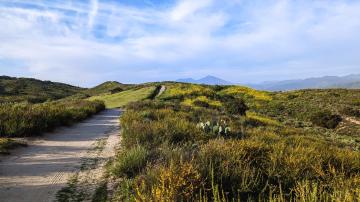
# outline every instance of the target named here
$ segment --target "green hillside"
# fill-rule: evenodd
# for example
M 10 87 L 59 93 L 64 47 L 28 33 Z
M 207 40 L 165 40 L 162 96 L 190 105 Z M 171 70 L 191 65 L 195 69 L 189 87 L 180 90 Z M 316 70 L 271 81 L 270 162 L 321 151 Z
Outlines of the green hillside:
M 91 96 L 107 93 L 115 93 L 123 91 L 128 89 L 134 86 L 135 85 L 129 84 L 124 84 L 114 81 L 109 81 L 101 84 L 92 88 L 90 88 L 84 91 L 83 93 Z
M 0 103 L 9 102 L 18 102 L 27 101 L 32 103 L 36 103 L 43 102 L 47 100 L 54 100 L 62 98 L 73 95 L 82 91 L 84 89 L 66 84 L 48 81 L 43 81 L 35 79 L 29 78 L 17 78 L 4 76 L 0 76 Z
M 119 182 L 113 197 L 114 201 L 215 201 L 220 202 L 229 201 L 357 201 L 360 196 L 360 121 L 360 90 L 304 90 L 281 93 L 272 93 L 239 86 L 212 86 L 178 83 L 163 83 L 166 87 L 166 91 L 154 100 L 144 100 L 129 104 L 121 118 L 122 130 L 122 141 L 118 154 L 109 169 L 112 178 Z
M 122 107 L 131 102 L 142 100 L 150 96 L 152 93 L 156 88 L 157 87 L 151 86 L 150 87 L 136 88 L 112 94 L 111 93 L 103 94 L 95 96 L 88 98 L 90 100 L 99 100 L 104 101 L 105 104 L 107 108 L 117 108 Z

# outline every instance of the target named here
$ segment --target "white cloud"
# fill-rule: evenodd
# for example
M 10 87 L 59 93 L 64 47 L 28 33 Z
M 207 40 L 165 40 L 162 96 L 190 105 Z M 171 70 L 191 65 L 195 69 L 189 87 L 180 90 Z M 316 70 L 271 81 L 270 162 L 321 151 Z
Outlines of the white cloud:
M 280 75 L 284 72 L 289 72 L 296 76 L 302 72 L 308 72 L 309 76 L 314 68 L 326 74 L 355 71 L 355 67 L 360 65 L 356 55 L 360 50 L 360 11 L 360 3 L 340 0 L 330 2 L 318 1 L 291 1 L 287 0 L 271 1 L 243 1 L 181 0 L 172 6 L 158 7 L 154 5 L 143 8 L 110 2 L 93 0 L 86 3 L 78 1 L 35 1 L 31 2 L 20 0 L 8 1 L 4 0 L 0 5 L 0 60 L 15 61 L 23 65 L 24 71 L 41 78 L 90 85 L 110 78 L 122 81 L 134 81 L 138 82 L 159 79 L 175 79 L 191 72 L 197 78 L 205 74 L 214 74 L 229 78 L 234 81 L 249 80 L 267 80 L 270 73 Z M 6 68 L 6 64 L 0 62 L 0 70 Z M 85 80 L 79 82 L 80 73 Z
M 98 2 L 98 0 L 91 0 L 90 4 L 90 8 L 88 20 L 88 27 L 91 29 L 93 27 L 94 21 L 97 15 L 99 7 Z
M 187 18 L 187 17 L 191 17 L 195 13 L 200 10 L 209 6 L 213 2 L 210 0 L 195 0 L 197 1 L 191 0 L 183 0 L 179 2 L 171 12 L 170 15 L 172 20 L 177 21 L 183 20 Z

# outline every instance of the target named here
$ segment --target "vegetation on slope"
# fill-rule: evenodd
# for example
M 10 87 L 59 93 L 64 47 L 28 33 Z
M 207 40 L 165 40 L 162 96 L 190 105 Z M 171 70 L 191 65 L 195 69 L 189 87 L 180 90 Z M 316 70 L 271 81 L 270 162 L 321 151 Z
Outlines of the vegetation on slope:
M 58 126 L 64 125 L 68 125 L 86 118 L 104 109 L 104 104 L 100 101 L 73 100 L 71 101 L 62 101 L 48 102 L 40 104 L 26 104 L 22 103 L 16 104 L 0 104 L 0 137 L 21 137 L 38 135 L 42 132 L 51 130 Z
M 134 86 L 134 85 L 127 84 L 123 84 L 115 81 L 108 81 L 92 88 L 86 90 L 81 93 L 83 93 L 87 95 L 92 96 L 109 93 L 112 94 L 120 92 L 128 89 Z
M 166 92 L 154 101 L 141 101 L 127 105 L 127 110 L 121 118 L 122 128 L 122 146 L 115 160 L 110 167 L 110 174 L 119 181 L 112 200 L 120 201 L 281 201 L 355 201 L 360 199 L 360 153 L 356 143 L 339 140 L 334 134 L 341 136 L 341 128 L 346 127 L 343 120 L 336 128 L 325 128 L 311 122 L 310 116 L 319 111 L 330 110 L 331 114 L 343 116 L 341 108 L 358 106 L 359 91 L 298 91 L 286 93 L 270 93 L 254 91 L 250 89 L 244 90 L 231 87 L 168 83 Z M 355 134 L 343 134 L 355 138 L 360 130 L 355 128 Z M 214 107 L 208 107 L 218 102 L 222 103 Z M 333 102 L 334 96 L 338 98 L 337 102 Z M 339 99 L 346 97 L 345 101 Z
M 352 122 L 347 118 L 359 119 L 360 107 L 360 90 L 332 89 L 325 90 L 303 90 L 278 93 L 272 93 L 273 100 L 270 102 L 266 102 L 260 107 L 254 110 L 261 114 L 271 117 L 289 126 L 303 129 L 313 133 L 320 134 L 325 138 L 330 139 L 334 139 L 358 150 L 360 150 L 360 125 Z
M 54 100 L 62 98 L 73 95 L 82 91 L 84 89 L 77 87 L 61 83 L 47 81 L 43 81 L 34 79 L 26 78 L 17 78 L 4 76 L 0 76 L 0 103 L 11 102 L 19 102 L 26 101 L 32 103 L 36 103 L 43 102 L 49 100 Z
M 151 86 L 149 87 L 139 88 L 135 88 L 117 93 L 113 94 L 109 93 L 107 94 L 103 94 L 95 96 L 89 98 L 89 100 L 99 100 L 104 101 L 106 107 L 109 108 L 117 108 L 122 107 L 129 103 L 130 102 L 138 101 L 146 98 L 149 97 L 156 88 L 157 87 Z

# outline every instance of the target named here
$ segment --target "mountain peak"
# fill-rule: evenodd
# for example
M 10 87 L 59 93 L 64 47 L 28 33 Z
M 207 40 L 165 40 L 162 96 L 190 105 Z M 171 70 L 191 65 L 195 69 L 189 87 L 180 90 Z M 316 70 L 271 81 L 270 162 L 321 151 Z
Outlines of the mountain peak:
M 231 85 L 232 83 L 230 82 L 217 77 L 209 75 L 207 75 L 207 76 L 200 79 L 196 80 L 192 78 L 187 78 L 175 80 L 178 82 L 191 83 L 199 84 L 214 85 Z

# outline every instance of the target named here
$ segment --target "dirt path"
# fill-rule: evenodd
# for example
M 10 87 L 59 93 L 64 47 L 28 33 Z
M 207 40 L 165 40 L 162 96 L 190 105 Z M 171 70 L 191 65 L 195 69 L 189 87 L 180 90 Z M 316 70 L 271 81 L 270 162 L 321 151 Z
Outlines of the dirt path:
M 164 85 L 162 85 L 159 91 L 159 92 L 156 97 L 158 97 L 165 92 L 166 88 Z
M 57 192 L 66 185 L 70 176 L 79 171 L 83 164 L 84 159 L 88 157 L 89 153 L 95 145 L 103 139 L 104 145 L 102 151 L 109 151 L 107 152 L 112 151 L 118 141 L 118 131 L 120 110 L 107 110 L 90 119 L 74 126 L 69 128 L 61 128 L 52 133 L 43 135 L 41 139 L 30 142 L 28 147 L 19 149 L 13 152 L 12 156 L 0 157 L 0 201 L 5 202 L 13 202 L 32 201 L 41 202 L 53 201 Z
M 355 124 L 360 125 L 360 121 L 359 121 L 354 118 L 348 117 L 344 118 L 348 121 L 349 121 Z

